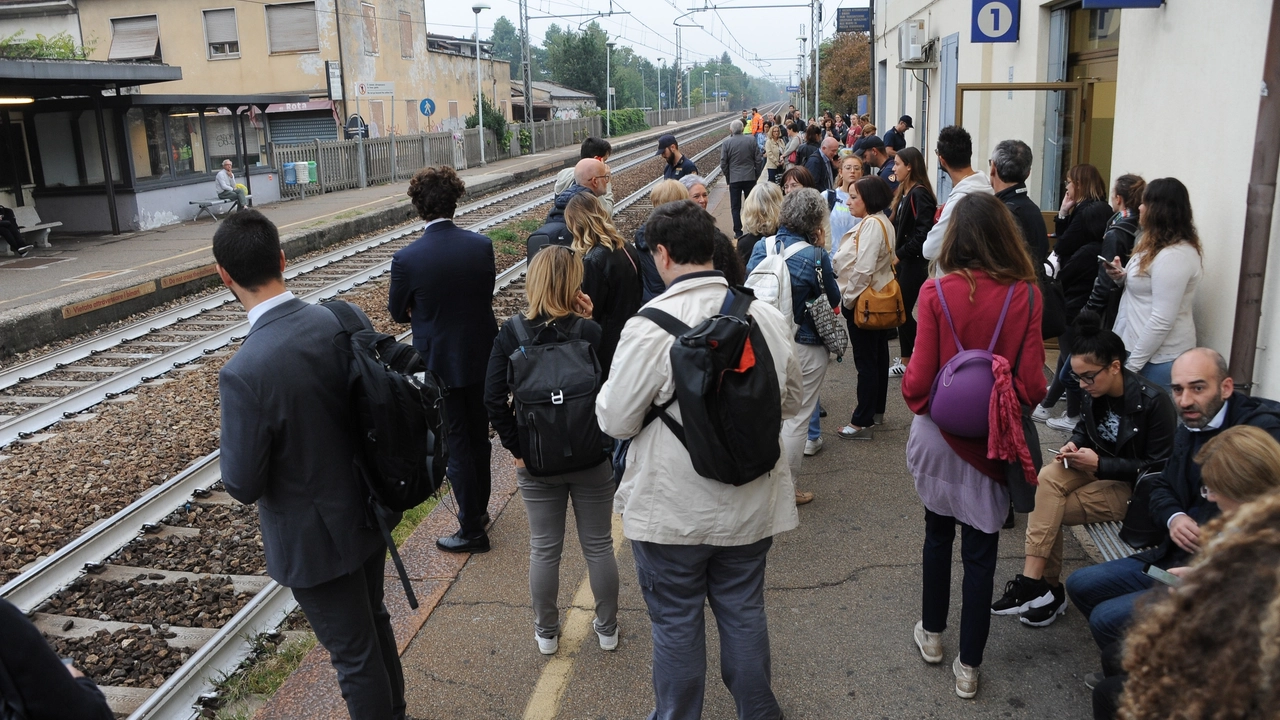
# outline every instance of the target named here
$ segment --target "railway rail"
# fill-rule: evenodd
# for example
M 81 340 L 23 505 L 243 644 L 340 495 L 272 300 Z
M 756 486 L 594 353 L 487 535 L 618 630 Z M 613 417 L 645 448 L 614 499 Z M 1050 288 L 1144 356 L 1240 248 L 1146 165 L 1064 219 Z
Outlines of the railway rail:
M 259 541 L 250 535 L 258 527 L 253 508 L 239 505 L 219 489 L 220 471 L 217 450 L 199 460 L 0 587 L 0 595 L 28 613 L 39 628 L 78 663 L 96 665 L 100 684 L 115 710 L 133 720 L 194 718 L 202 705 L 217 704 L 212 681 L 234 671 L 253 650 L 255 637 L 276 631 L 297 606 L 288 590 L 266 577 Z M 328 299 L 355 288 L 389 269 L 390 246 L 398 239 L 415 235 L 418 225 L 392 231 L 309 262 L 310 273 L 294 272 L 289 285 L 297 289 L 303 276 L 312 288 L 299 294 L 309 301 Z M 231 300 L 214 296 L 165 313 L 168 324 L 192 324 L 190 313 L 199 313 L 213 329 L 179 349 L 168 351 L 99 383 L 96 392 L 119 392 L 170 363 L 178 365 L 211 353 L 227 353 L 245 324 L 221 319 L 230 313 L 217 311 Z M 487 228 L 541 207 L 549 200 L 544 190 L 553 180 L 543 180 L 483 202 L 491 211 L 470 226 Z M 496 313 L 505 317 L 521 306 L 526 262 L 520 261 L 498 274 L 493 293 Z M 112 346 L 91 340 L 71 348 L 82 358 L 113 359 Z M 616 205 L 622 211 L 645 202 L 655 180 L 640 186 Z M 154 552 L 160 543 L 186 544 L 196 557 L 174 559 L 174 553 Z M 363 259 L 360 271 L 343 268 L 341 273 L 323 272 L 329 265 L 355 256 Z M 37 360 L 6 372 L 48 364 L 47 373 L 67 370 L 66 356 L 60 361 Z M 625 170 L 650 159 L 642 156 L 618 167 Z M 718 148 L 718 141 L 693 157 L 704 158 Z M 137 327 L 114 332 L 110 339 L 138 332 Z M 470 213 L 482 211 L 478 202 L 463 209 Z M 200 516 L 217 516 L 217 521 L 200 523 Z M 709 181 L 718 174 L 718 167 L 705 176 Z M 143 324 L 154 325 L 162 320 L 150 318 Z M 519 199 L 533 192 L 536 199 Z

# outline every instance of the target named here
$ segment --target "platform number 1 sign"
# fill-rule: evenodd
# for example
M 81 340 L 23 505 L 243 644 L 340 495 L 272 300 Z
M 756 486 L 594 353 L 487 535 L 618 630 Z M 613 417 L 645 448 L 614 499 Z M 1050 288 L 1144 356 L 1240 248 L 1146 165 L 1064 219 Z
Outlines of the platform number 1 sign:
M 973 0 L 971 43 L 994 43 L 1017 42 L 1020 19 L 1020 0 Z

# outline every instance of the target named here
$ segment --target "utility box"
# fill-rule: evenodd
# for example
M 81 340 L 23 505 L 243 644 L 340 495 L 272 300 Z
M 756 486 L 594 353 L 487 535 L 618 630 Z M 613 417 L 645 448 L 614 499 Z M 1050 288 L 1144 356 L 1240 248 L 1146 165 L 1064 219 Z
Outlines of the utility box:
M 899 49 L 899 62 L 924 62 L 924 47 L 927 42 L 926 29 L 926 21 L 922 19 L 910 19 L 900 24 L 898 29 Z

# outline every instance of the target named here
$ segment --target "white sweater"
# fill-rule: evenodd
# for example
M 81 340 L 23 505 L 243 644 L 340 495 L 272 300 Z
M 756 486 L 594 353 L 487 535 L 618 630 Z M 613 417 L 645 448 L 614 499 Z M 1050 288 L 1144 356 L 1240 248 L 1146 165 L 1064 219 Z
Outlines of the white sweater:
M 954 208 L 961 198 L 971 193 L 983 193 L 994 195 L 994 191 L 987 176 L 981 173 L 976 173 L 965 178 L 953 186 L 942 208 L 941 214 L 929 232 L 922 248 L 922 253 L 925 258 L 931 261 L 936 259 L 940 253 L 944 235 Z M 942 273 L 936 270 L 935 277 L 941 277 Z
M 1139 270 L 1141 254 L 1134 254 L 1126 267 L 1123 292 L 1113 330 L 1123 339 L 1130 354 L 1125 368 L 1136 373 L 1149 363 L 1162 363 L 1172 361 L 1181 353 L 1196 346 L 1196 332 L 1192 308 L 1197 287 L 1202 275 L 1202 259 L 1194 247 L 1187 243 L 1177 243 L 1158 252 L 1145 274 Z

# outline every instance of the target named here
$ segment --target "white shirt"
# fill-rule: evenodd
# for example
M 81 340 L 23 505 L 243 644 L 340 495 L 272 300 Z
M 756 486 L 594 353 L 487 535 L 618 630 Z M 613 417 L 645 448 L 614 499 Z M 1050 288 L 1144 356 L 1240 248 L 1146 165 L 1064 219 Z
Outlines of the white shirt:
M 955 206 L 964 196 L 974 193 L 982 193 L 994 195 L 994 191 L 986 174 L 976 173 L 966 177 L 954 185 L 943 206 L 940 216 L 929 232 L 922 248 L 922 255 L 930 261 L 936 259 L 940 253 L 944 234 Z M 941 268 L 935 270 L 936 276 L 940 277 L 942 273 Z
M 427 222 L 424 226 L 424 231 L 433 225 L 441 222 L 452 221 L 452 218 L 438 218 Z
M 268 311 L 292 299 L 295 297 L 291 291 L 286 291 L 261 302 L 247 312 L 248 320 L 251 329 L 256 322 Z

